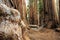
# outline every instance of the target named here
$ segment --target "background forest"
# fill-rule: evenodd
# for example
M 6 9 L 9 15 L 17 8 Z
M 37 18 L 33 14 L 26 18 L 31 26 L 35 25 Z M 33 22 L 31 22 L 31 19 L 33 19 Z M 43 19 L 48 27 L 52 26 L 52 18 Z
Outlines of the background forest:
M 30 24 L 31 24 L 39 26 L 46 25 L 47 24 L 48 26 L 48 21 L 51 20 L 55 20 L 56 22 L 56 19 L 58 24 L 59 24 L 58 20 L 59 22 L 59 0 L 50 1 L 48 0 L 43 1 L 45 0 L 27 0 L 25 1 L 26 3 L 26 9 L 27 17 L 26 15 L 27 20 L 29 23 Z M 44 21 L 45 21 L 45 22 L 44 23 Z

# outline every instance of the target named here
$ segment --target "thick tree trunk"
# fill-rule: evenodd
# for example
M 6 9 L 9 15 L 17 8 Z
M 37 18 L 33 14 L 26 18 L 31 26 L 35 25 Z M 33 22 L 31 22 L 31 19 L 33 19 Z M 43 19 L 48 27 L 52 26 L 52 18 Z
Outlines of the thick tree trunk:
M 47 25 L 48 25 L 50 24 L 48 23 L 52 24 L 50 25 L 51 28 L 51 26 L 52 25 L 56 25 L 58 22 L 59 21 L 57 12 L 56 11 L 55 0 L 43 0 L 44 4 L 44 12 L 45 18 L 44 19 L 46 20 L 43 22 Z M 48 27 L 49 29 L 49 26 L 46 26 Z M 54 23 L 55 24 L 53 24 L 51 23 Z
M 38 19 L 37 8 L 37 0 L 30 0 L 30 24 L 34 24 L 37 25 L 38 23 Z
M 56 23 L 59 23 L 59 13 L 57 11 L 57 6 L 56 8 L 57 5 L 55 1 L 56 0 L 52 0 L 52 4 L 53 12 L 53 17 Z
M 2 20 L 0 20 L 0 23 L 2 23 L 0 24 L 0 31 L 5 33 L 7 37 L 6 40 L 22 40 L 23 37 L 22 37 L 22 34 L 24 34 L 24 33 L 22 33 L 23 30 L 25 32 L 26 30 L 24 30 L 26 26 L 24 23 L 24 22 L 22 22 L 20 17 L 20 12 L 19 11 L 21 11 L 20 9 L 20 5 L 22 5 L 22 3 L 21 4 L 19 0 L 0 0 L 0 19 L 2 19 Z M 22 15 L 23 14 L 23 10 L 25 12 L 25 9 L 23 9 L 21 8 L 22 9 L 22 14 L 21 14 L 23 18 L 23 15 Z M 22 25 L 23 28 L 21 28 L 21 26 L 19 25 L 19 23 Z M 10 38 L 10 35 L 12 39 L 8 39 L 8 37 Z M 2 37 L 4 37 L 3 35 Z M 23 3 L 25 5 L 25 4 Z M 6 6 L 6 5 L 8 5 Z M 7 6 L 9 6 L 7 7 Z M 12 7 L 14 7 L 12 8 Z M 16 10 L 16 9 L 18 9 Z M 12 36 L 12 35 L 14 35 Z M 14 37 L 16 37 L 14 38 Z M 25 2 L 25 1 L 24 2 Z M 19 3 L 20 3 L 20 4 Z M 11 8 L 10 7 L 11 7 Z M 19 11 L 18 11 L 19 10 Z M 21 22 L 20 22 L 21 21 Z M 24 27 L 23 26 L 24 26 Z M 3 40 L 3 39 L 2 39 Z M 5 40 L 5 39 L 4 40 Z
M 37 7 L 37 0 L 34 0 L 34 24 L 36 24 L 37 26 L 38 22 L 38 18 Z
M 44 4 L 44 25 L 47 26 L 49 21 L 52 20 L 53 20 L 53 13 L 52 10 L 53 12 L 52 7 L 52 0 L 48 1 L 50 0 L 43 0 Z
M 22 1 L 23 11 L 23 18 L 25 21 L 27 16 L 26 9 L 26 4 L 25 0 Z
M 22 20 L 20 19 L 20 12 L 18 10 L 9 7 L 2 3 L 0 3 L 0 18 L 1 20 L 0 21 L 1 24 L 0 24 L 0 34 L 2 31 L 4 34 L 1 34 L 6 36 L 2 36 L 2 38 L 4 37 L 6 37 L 6 38 L 4 38 L 4 40 L 22 40 L 22 29 L 21 26 L 18 25 L 19 22 L 21 23 L 20 20 Z M 0 38 L 1 40 L 3 40 L 3 39 Z M 8 38 L 8 37 L 10 37 Z M 9 39 L 10 38 L 10 39 Z M 12 38 L 12 39 L 11 39 Z
M 30 8 L 29 6 L 30 10 L 30 17 L 29 21 L 30 19 L 30 24 L 34 24 L 34 17 L 33 12 L 34 14 L 33 9 L 33 0 L 29 0 Z

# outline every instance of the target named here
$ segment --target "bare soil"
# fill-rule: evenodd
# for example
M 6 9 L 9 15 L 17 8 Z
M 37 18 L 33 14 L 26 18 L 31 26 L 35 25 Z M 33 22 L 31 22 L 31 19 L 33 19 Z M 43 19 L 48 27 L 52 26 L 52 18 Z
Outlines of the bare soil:
M 28 34 L 30 40 L 60 40 L 60 32 L 57 32 L 52 29 L 47 29 L 45 28 L 39 31 L 36 31 L 32 29 L 27 32 L 26 34 Z

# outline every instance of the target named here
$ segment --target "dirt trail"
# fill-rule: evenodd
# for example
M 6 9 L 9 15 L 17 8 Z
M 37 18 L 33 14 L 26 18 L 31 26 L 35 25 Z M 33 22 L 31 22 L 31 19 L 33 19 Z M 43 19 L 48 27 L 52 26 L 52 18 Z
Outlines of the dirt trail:
M 44 29 L 40 31 L 29 30 L 28 33 L 27 33 L 30 39 L 31 40 L 60 40 L 60 33 L 58 32 L 53 31 L 55 30 L 48 29 Z

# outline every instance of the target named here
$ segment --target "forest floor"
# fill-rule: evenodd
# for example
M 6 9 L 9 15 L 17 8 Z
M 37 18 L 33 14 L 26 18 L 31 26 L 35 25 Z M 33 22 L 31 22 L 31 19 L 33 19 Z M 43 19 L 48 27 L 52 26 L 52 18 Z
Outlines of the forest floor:
M 44 28 L 42 30 L 36 31 L 32 29 L 27 32 L 28 35 L 30 40 L 60 40 L 60 32 L 57 32 L 52 29 L 48 29 Z

